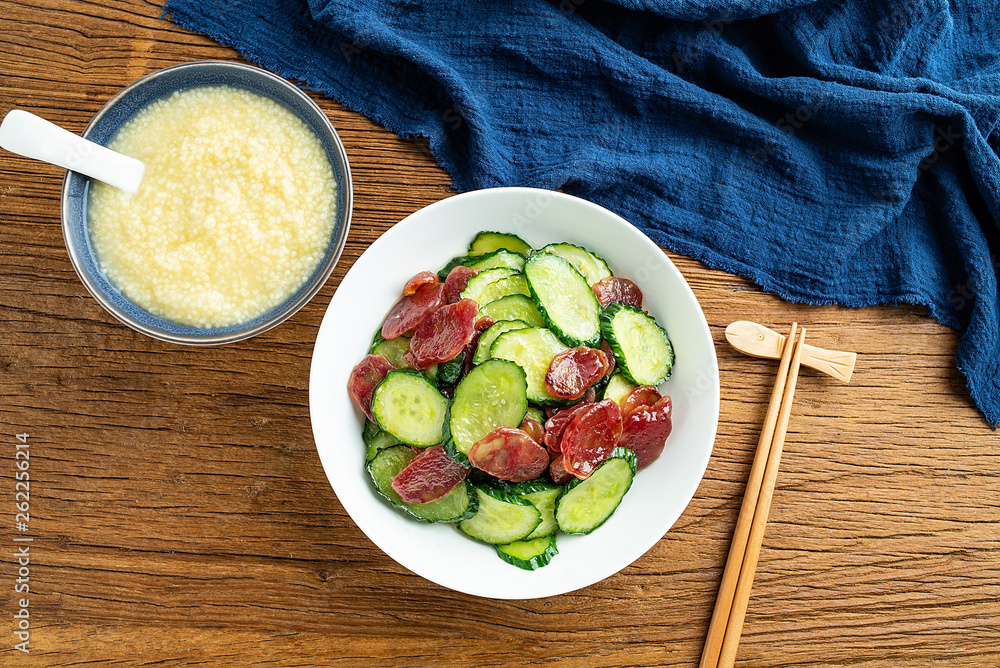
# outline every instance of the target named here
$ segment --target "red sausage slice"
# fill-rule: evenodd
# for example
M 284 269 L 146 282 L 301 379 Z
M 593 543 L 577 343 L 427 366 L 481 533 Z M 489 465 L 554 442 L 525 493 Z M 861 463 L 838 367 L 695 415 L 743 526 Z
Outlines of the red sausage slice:
M 391 309 L 382 327 L 381 334 L 384 339 L 393 339 L 416 328 L 424 319 L 446 302 L 444 286 L 440 283 L 427 283 L 418 287 L 412 295 L 403 296 Z
M 646 405 L 637 407 L 625 419 L 622 435 L 617 445 L 631 449 L 636 454 L 639 469 L 646 467 L 659 457 L 672 430 L 672 404 L 669 396 L 665 396 L 652 406 Z
M 605 354 L 608 365 L 606 373 L 609 377 L 613 373 L 616 366 L 616 359 L 610 346 L 606 340 L 602 340 L 599 349 Z
M 444 283 L 448 302 L 453 303 L 459 301 L 461 292 L 465 290 L 469 279 L 479 273 L 478 269 L 459 265 L 453 268 L 449 273 Z
M 586 409 L 589 405 L 593 404 L 593 398 L 589 401 L 585 400 L 575 405 L 555 412 L 545 423 L 545 433 L 543 438 L 543 442 L 549 452 L 555 455 L 562 453 L 560 444 L 565 430 L 568 425 L 577 414 Z
M 415 294 L 422 285 L 436 283 L 440 282 L 436 274 L 428 271 L 422 271 L 410 279 L 404 288 L 403 295 L 408 296 Z
M 410 340 L 409 349 L 404 355 L 404 360 L 415 369 L 426 369 L 434 364 L 448 361 L 459 355 L 465 346 L 471 342 L 476 331 L 475 322 L 478 309 L 475 301 L 467 298 L 456 303 L 441 306 L 421 322 Z
M 553 459 L 549 467 L 550 476 L 555 484 L 560 485 L 564 485 L 574 477 L 565 469 L 563 456 L 560 455 L 554 459 Z
M 608 367 L 608 362 L 604 353 L 597 349 L 581 346 L 563 351 L 555 355 L 550 364 L 545 379 L 545 387 L 553 395 L 560 398 L 574 400 L 582 397 L 587 390 L 604 377 Z
M 638 387 L 629 394 L 622 402 L 622 414 L 627 417 L 634 410 L 642 406 L 654 406 L 662 397 L 655 387 L 646 385 Z
M 642 293 L 636 284 L 629 279 L 611 276 L 603 278 L 594 284 L 592 288 L 603 308 L 612 303 L 618 302 L 642 308 Z
M 491 326 L 495 324 L 495 320 L 488 316 L 482 316 L 476 322 L 475 329 L 475 333 L 470 343 L 466 346 L 462 372 L 462 377 L 468 374 L 473 368 L 475 355 L 481 335 Z
M 600 349 L 608 358 L 608 363 L 611 367 L 608 371 L 609 376 L 614 373 L 616 360 L 615 359 L 615 354 L 613 350 L 611 350 L 611 344 L 601 338 L 601 344 Z
M 521 482 L 537 478 L 548 468 L 550 461 L 547 451 L 524 432 L 519 429 L 508 427 L 498 427 L 474 444 L 468 454 L 470 462 L 476 467 L 497 478 L 513 482 Z
M 522 422 L 519 428 L 530 436 L 535 441 L 542 444 L 544 436 L 544 426 L 536 420 L 530 417 L 525 417 Z
M 576 415 L 565 429 L 561 443 L 564 465 L 567 471 L 579 478 L 586 478 L 610 455 L 622 435 L 623 423 L 620 407 L 612 400 L 606 399 L 590 406 L 584 411 Z
M 429 503 L 443 497 L 467 476 L 469 471 L 449 458 L 442 444 L 424 449 L 415 457 L 393 478 L 391 485 L 404 502 L 422 504 Z
M 371 402 L 373 394 L 378 384 L 384 380 L 389 370 L 395 369 L 384 355 L 373 355 L 369 354 L 357 365 L 353 369 L 348 381 L 348 391 L 350 396 L 369 419 L 374 422 L 375 420 L 371 410 Z

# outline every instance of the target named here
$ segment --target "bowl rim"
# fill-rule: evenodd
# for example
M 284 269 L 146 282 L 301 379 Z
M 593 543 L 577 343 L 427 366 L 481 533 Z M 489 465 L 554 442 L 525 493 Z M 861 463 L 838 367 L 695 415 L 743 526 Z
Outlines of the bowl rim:
M 346 149 L 331 121 L 314 100 L 293 83 L 263 68 L 239 62 L 220 60 L 200 60 L 173 65 L 152 72 L 134 81 L 119 91 L 98 110 L 81 133 L 82 138 L 87 138 L 100 120 L 126 96 L 134 90 L 170 73 L 175 73 L 180 70 L 222 67 L 274 82 L 302 101 L 310 111 L 314 113 L 330 136 L 336 149 L 336 157 L 343 167 L 344 183 L 338 194 L 344 205 L 343 227 L 338 237 L 331 237 L 330 243 L 336 245 L 323 271 L 314 277 L 310 288 L 277 312 L 280 305 L 275 307 L 276 315 L 253 327 L 202 336 L 173 333 L 152 328 L 116 308 L 84 270 L 79 259 L 80 252 L 70 232 L 69 188 L 74 176 L 81 176 L 69 169 L 65 173 L 60 195 L 61 226 L 69 258 L 77 275 L 93 298 L 107 311 L 119 321 L 134 330 L 158 340 L 185 345 L 206 346 L 221 345 L 246 340 L 278 326 L 305 306 L 324 286 L 336 268 L 347 242 L 353 211 L 353 181 Z
M 393 243 L 409 229 L 408 222 L 418 217 L 426 220 L 443 208 L 481 199 L 487 202 L 494 196 L 515 196 L 539 199 L 567 200 L 566 205 L 595 210 L 630 227 L 663 257 L 663 267 L 680 279 L 678 286 L 689 298 L 698 316 L 692 325 L 705 345 L 705 362 L 714 371 L 705 377 L 708 382 L 702 393 L 710 405 L 710 415 L 702 424 L 706 444 L 691 464 L 693 475 L 677 488 L 685 500 L 664 523 L 663 532 L 647 542 L 639 542 L 629 557 L 623 556 L 601 566 L 597 575 L 570 574 L 570 581 L 555 586 L 532 584 L 530 591 L 523 582 L 513 583 L 513 578 L 528 578 L 546 575 L 545 569 L 515 575 L 501 587 L 495 584 L 471 583 L 426 567 L 400 549 L 399 543 L 381 530 L 373 532 L 369 510 L 380 501 L 372 488 L 364 498 L 342 497 L 345 488 L 338 484 L 343 463 L 330 448 L 332 428 L 330 411 L 326 401 L 333 386 L 342 387 L 341 383 L 329 380 L 330 370 L 321 365 L 329 363 L 337 328 L 335 312 L 337 297 L 328 305 L 314 348 L 310 368 L 309 397 L 310 419 L 317 452 L 326 477 L 344 510 L 358 529 L 387 556 L 405 569 L 440 586 L 469 595 L 490 599 L 522 600 L 560 595 L 593 585 L 613 575 L 636 561 L 664 537 L 688 508 L 704 478 L 718 433 L 721 395 L 716 345 L 702 307 L 687 280 L 668 256 L 646 235 L 621 216 L 589 200 L 556 191 L 522 187 L 499 187 L 466 192 L 433 202 L 408 215 L 384 232 L 354 263 L 360 263 L 379 244 Z M 351 414 L 359 421 L 364 417 L 356 406 L 352 406 Z M 349 276 L 353 268 L 345 276 L 337 293 L 347 283 L 354 287 Z M 415 531 L 428 527 L 417 522 L 412 522 Z M 477 229 L 490 229 L 487 223 L 481 223 Z M 677 386 L 676 391 L 685 392 L 685 386 Z M 379 507 L 384 512 L 399 512 Z M 403 517 L 401 524 L 411 521 Z

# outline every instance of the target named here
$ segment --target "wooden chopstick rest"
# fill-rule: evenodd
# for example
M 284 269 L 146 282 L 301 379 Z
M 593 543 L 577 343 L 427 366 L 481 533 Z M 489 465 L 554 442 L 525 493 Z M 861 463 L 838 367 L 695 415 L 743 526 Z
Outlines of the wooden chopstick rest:
M 735 349 L 748 355 L 762 358 L 781 359 L 786 339 L 784 335 L 757 323 L 746 321 L 738 321 L 730 324 L 726 329 L 726 338 Z M 813 368 L 844 382 L 849 382 L 855 366 L 857 354 L 852 352 L 833 351 L 806 344 L 804 344 L 801 364 Z

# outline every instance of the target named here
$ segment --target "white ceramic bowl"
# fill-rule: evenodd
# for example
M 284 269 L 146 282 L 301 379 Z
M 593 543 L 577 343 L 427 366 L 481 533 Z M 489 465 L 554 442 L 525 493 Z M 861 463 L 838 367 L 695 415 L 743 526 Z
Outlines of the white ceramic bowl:
M 330 303 L 315 345 L 310 378 L 310 411 L 317 448 L 327 476 L 344 508 L 373 542 L 404 567 L 444 587 L 479 596 L 504 599 L 524 599 L 556 595 L 585 587 L 611 576 L 643 555 L 669 530 L 690 501 L 704 474 L 715 438 L 719 407 L 718 367 L 711 335 L 697 300 L 681 274 L 661 250 L 627 221 L 595 204 L 560 193 L 524 188 L 500 188 L 470 192 L 437 202 L 405 218 L 372 244 L 351 268 Z M 377 494 L 364 469 L 365 448 L 361 435 L 364 416 L 351 402 L 345 386 L 352 368 L 366 355 L 373 335 L 410 277 L 422 270 L 435 271 L 463 252 L 476 232 L 484 230 L 515 232 L 535 247 L 563 240 L 586 247 L 605 258 L 616 275 L 631 278 L 642 288 L 645 309 L 666 328 L 677 353 L 673 376 L 659 388 L 673 398 L 673 431 L 660 458 L 638 474 L 615 515 L 589 536 L 558 535 L 558 554 L 542 569 L 527 572 L 500 561 L 493 547 L 468 539 L 451 525 L 421 523 L 398 512 Z

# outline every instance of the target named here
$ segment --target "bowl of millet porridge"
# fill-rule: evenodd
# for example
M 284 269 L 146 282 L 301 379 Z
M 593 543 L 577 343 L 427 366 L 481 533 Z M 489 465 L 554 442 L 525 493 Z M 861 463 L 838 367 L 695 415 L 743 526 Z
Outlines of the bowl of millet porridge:
M 69 171 L 63 185 L 62 224 L 70 257 L 85 286 L 106 309 L 126 325 L 155 338 L 180 344 L 211 345 L 244 340 L 278 325 L 306 304 L 330 277 L 346 241 L 352 206 L 351 176 L 344 148 L 327 117 L 307 95 L 286 80 L 253 66 L 221 61 L 205 61 L 173 66 L 147 76 L 124 89 L 98 112 L 82 136 L 144 162 L 145 172 L 139 189 L 132 194 Z

